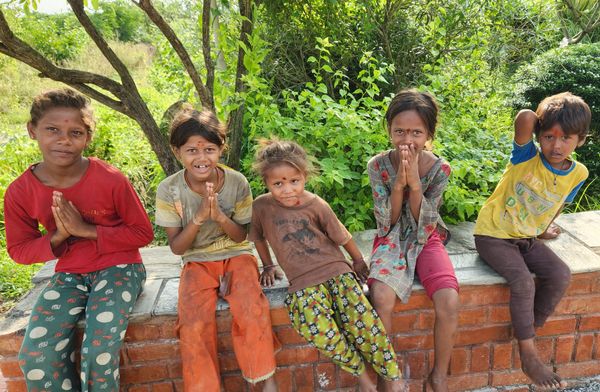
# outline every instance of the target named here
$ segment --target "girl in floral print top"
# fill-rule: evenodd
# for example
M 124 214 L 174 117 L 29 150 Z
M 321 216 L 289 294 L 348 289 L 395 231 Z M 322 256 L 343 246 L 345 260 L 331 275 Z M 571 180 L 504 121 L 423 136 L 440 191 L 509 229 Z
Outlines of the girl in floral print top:
M 424 148 L 434 138 L 438 107 L 432 95 L 414 90 L 403 90 L 393 98 L 386 113 L 387 132 L 394 149 L 382 152 L 368 161 L 368 172 L 374 200 L 374 212 L 377 224 L 377 234 L 374 241 L 369 282 L 372 302 L 382 320 L 387 331 L 392 331 L 392 314 L 397 296 L 405 303 L 410 295 L 415 272 L 433 302 L 436 316 L 434 331 L 435 362 L 427 380 L 434 391 L 448 391 L 446 378 L 457 325 L 458 299 L 458 286 L 453 267 L 444 245 L 448 232 L 439 215 L 443 192 L 448 182 L 450 167 L 445 161 Z

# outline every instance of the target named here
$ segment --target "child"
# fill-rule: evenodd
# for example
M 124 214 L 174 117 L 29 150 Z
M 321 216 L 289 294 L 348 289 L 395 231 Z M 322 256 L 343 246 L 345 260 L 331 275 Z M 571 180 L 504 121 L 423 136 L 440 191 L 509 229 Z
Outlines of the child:
M 555 238 L 560 232 L 552 222 L 559 214 L 564 204 L 572 201 L 588 175 L 586 167 L 570 158 L 574 149 L 584 144 L 591 120 L 591 111 L 582 99 L 569 93 L 563 93 L 548 97 L 539 104 L 536 113 L 530 110 L 520 110 L 515 119 L 515 133 L 512 153 L 509 164 L 495 190 L 480 211 L 474 230 L 476 248 L 483 260 L 508 281 L 510 292 L 510 310 L 515 337 L 518 341 L 523 372 L 539 387 L 552 389 L 566 386 L 559 376 L 545 367 L 539 357 L 534 344 L 535 328 L 541 327 L 557 305 L 569 285 L 570 273 L 569 267 L 543 243 L 535 238 Z M 537 288 L 531 273 L 535 273 L 539 283 Z M 533 137 L 534 132 L 539 143 L 539 148 L 534 144 Z
M 446 378 L 457 326 L 458 286 L 453 267 L 444 246 L 447 230 L 439 215 L 443 192 L 448 182 L 450 167 L 444 160 L 425 150 L 426 144 L 434 139 L 438 108 L 433 95 L 412 90 L 404 90 L 397 94 L 391 101 L 385 116 L 388 135 L 394 148 L 374 156 L 368 163 L 368 173 L 372 189 L 377 230 L 371 259 L 369 279 L 372 303 L 380 316 L 387 331 L 392 331 L 392 314 L 397 296 L 405 303 L 408 299 L 416 272 L 435 308 L 434 343 L 435 363 L 427 381 L 434 391 L 448 391 Z
M 298 333 L 343 369 L 358 377 L 361 391 L 376 391 L 375 386 L 365 370 L 365 360 L 371 364 L 376 372 L 388 381 L 386 390 L 401 391 L 402 387 L 394 350 L 383 329 L 382 323 L 364 295 L 360 285 L 355 278 L 354 271 L 364 280 L 369 272 L 361 254 L 351 236 L 325 201 L 304 189 L 306 180 L 311 170 L 304 150 L 294 142 L 282 141 L 265 142 L 257 154 L 255 168 L 262 177 L 270 193 L 258 197 L 253 204 L 253 214 L 249 238 L 255 245 L 264 266 L 260 281 L 267 286 L 273 285 L 275 268 L 268 249 L 267 240 L 291 284 L 285 301 L 293 325 Z M 341 244 L 353 259 L 353 267 L 349 265 L 340 249 Z
M 88 99 L 71 89 L 59 89 L 43 93 L 35 98 L 30 111 L 31 118 L 27 125 L 29 136 L 37 141 L 43 160 L 33 165 L 10 185 L 5 194 L 4 207 L 8 252 L 15 261 L 22 264 L 44 262 L 58 258 L 54 274 L 34 305 L 19 355 L 20 363 L 29 391 L 90 390 L 119 391 L 119 353 L 128 323 L 128 317 L 145 281 L 145 271 L 138 248 L 148 244 L 153 238 L 152 228 L 146 213 L 130 183 L 117 169 L 96 158 L 86 158 L 81 155 L 92 138 L 94 122 Z M 75 354 L 75 326 L 84 314 L 86 319 L 81 347 L 80 374 L 76 373 Z M 39 230 L 40 223 L 46 232 Z
M 179 285 L 178 324 L 185 391 L 219 392 L 220 378 L 217 344 L 216 304 L 218 292 L 228 301 L 233 318 L 232 329 L 233 348 L 244 378 L 252 384 L 264 381 L 264 391 L 276 391 L 276 384 L 273 376 L 276 368 L 273 331 L 271 327 L 270 306 L 260 286 L 257 261 L 247 240 L 246 226 L 251 220 L 252 195 L 248 182 L 242 174 L 218 163 L 225 146 L 225 131 L 213 113 L 184 110 L 178 114 L 171 125 L 170 144 L 184 168 L 161 182 L 157 190 L 156 223 L 165 228 L 172 252 L 182 256 L 184 264 Z

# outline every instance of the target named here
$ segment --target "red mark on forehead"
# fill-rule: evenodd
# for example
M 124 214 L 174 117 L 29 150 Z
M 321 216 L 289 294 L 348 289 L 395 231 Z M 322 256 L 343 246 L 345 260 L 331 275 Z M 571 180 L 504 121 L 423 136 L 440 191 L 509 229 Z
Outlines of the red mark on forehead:
M 564 134 L 562 131 L 562 130 L 557 129 L 553 129 L 551 133 L 555 138 L 559 138 L 565 135 Z
M 285 177 L 281 178 L 284 180 L 287 180 L 287 178 Z

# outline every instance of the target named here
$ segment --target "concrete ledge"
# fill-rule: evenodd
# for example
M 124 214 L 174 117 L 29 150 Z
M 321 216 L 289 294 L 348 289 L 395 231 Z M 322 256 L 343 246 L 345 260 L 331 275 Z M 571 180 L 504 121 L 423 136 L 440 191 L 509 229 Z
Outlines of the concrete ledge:
M 480 260 L 475 250 L 472 234 L 472 222 L 450 227 L 452 239 L 447 248 L 456 270 L 461 290 L 460 326 L 451 366 L 452 390 L 469 390 L 481 388 L 503 389 L 528 382 L 519 369 L 518 352 L 512 340 L 508 310 L 508 290 L 501 278 Z M 565 377 L 595 376 L 600 374 L 600 234 L 600 211 L 562 215 L 557 222 L 564 232 L 557 240 L 548 241 L 548 245 L 567 262 L 573 274 L 571 285 L 556 314 L 541 331 L 538 342 L 546 354 L 545 360 Z M 168 247 L 144 248 L 142 253 L 147 272 L 145 288 L 134 309 L 123 350 L 122 383 L 124 390 L 151 391 L 165 383 L 165 390 L 179 390 L 181 377 L 178 344 L 174 330 L 177 308 L 177 298 L 181 266 L 179 257 L 172 254 Z M 343 390 L 354 387 L 355 382 L 308 346 L 291 328 L 283 303 L 287 288 L 287 281 L 283 280 L 264 291 L 271 302 L 273 327 L 285 347 L 278 356 L 278 381 L 283 390 L 295 390 L 301 386 L 312 385 L 312 390 Z M 397 304 L 394 317 L 394 345 L 410 368 L 411 390 L 421 390 L 425 376 L 432 365 L 432 329 L 434 316 L 431 303 L 417 284 L 408 304 Z M 14 388 L 22 388 L 22 376 L 16 365 L 16 356 L 32 306 L 53 271 L 53 263 L 47 263 L 34 278 L 35 287 L 0 323 L 0 370 Z M 226 391 L 247 390 L 240 377 L 231 347 L 229 332 L 231 322 L 227 302 L 219 301 L 217 308 L 221 364 Z M 370 255 L 374 230 L 354 234 L 354 238 L 365 256 Z M 156 366 L 170 370 L 157 379 Z M 134 384 L 148 384 L 146 389 L 132 389 Z

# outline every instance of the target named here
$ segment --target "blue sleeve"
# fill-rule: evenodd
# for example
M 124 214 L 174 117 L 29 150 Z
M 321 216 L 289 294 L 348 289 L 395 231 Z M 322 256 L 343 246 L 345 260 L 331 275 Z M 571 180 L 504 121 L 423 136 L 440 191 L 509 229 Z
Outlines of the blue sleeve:
M 585 181 L 586 180 L 582 181 L 570 192 L 565 201 L 565 203 L 569 203 L 573 202 L 574 199 L 578 192 L 584 183 Z
M 535 157 L 537 153 L 537 149 L 532 139 L 527 143 L 523 145 L 520 145 L 513 141 L 513 149 L 511 153 L 510 162 L 514 165 L 527 161 Z

